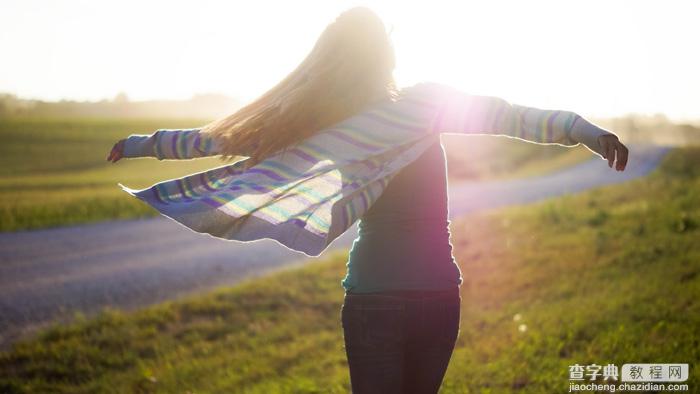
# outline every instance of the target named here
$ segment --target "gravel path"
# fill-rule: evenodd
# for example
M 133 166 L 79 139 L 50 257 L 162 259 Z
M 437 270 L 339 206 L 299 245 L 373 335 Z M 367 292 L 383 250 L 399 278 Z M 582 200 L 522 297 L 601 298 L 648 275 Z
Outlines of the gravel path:
M 69 321 L 77 310 L 89 316 L 108 306 L 129 309 L 173 299 L 207 289 L 234 284 L 244 279 L 265 274 L 279 268 L 303 264 L 311 259 L 301 253 L 292 251 L 268 239 L 247 243 L 216 239 L 208 235 L 196 233 L 165 217 L 152 219 L 127 220 L 41 230 L 0 233 L 0 348 L 5 348 L 14 341 L 53 321 Z M 576 192 L 601 185 L 620 182 L 645 175 L 654 168 L 669 149 L 665 147 L 637 145 L 630 147 L 631 155 L 626 171 L 618 172 L 608 167 L 606 161 L 596 158 L 548 175 L 506 181 L 466 182 L 450 185 L 450 219 L 475 211 L 525 203 L 553 196 Z M 358 233 L 355 225 L 332 244 L 330 248 L 347 248 Z

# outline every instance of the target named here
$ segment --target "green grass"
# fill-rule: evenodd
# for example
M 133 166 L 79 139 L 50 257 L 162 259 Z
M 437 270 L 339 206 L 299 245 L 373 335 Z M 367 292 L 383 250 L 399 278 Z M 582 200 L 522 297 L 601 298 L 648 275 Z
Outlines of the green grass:
M 673 150 L 649 177 L 529 205 L 468 216 L 452 222 L 454 252 L 463 272 L 461 333 L 443 384 L 442 393 L 568 392 L 568 365 L 643 363 L 690 363 L 690 391 L 700 384 L 700 275 L 700 147 Z M 19 393 L 55 392 L 62 393 L 124 392 L 195 393 L 315 393 L 350 392 L 339 314 L 343 293 L 339 283 L 344 273 L 346 252 L 338 252 L 301 268 L 290 269 L 230 288 L 129 313 L 108 310 L 97 317 L 47 329 L 38 338 L 17 344 L 11 350 L 0 355 L 0 392 Z M 527 324 L 526 332 L 518 331 L 518 324 Z
M 118 181 L 132 188 L 145 188 L 157 182 L 182 176 L 227 164 L 216 157 L 187 160 L 158 160 L 154 158 L 125 159 L 115 164 L 106 161 L 106 157 L 116 141 L 131 134 L 149 134 L 159 128 L 183 128 L 200 126 L 206 122 L 197 120 L 139 119 L 102 119 L 1 118 L 0 123 L 0 137 L 4 142 L 0 146 L 0 232 L 42 228 L 107 220 L 157 216 L 156 210 L 125 193 L 117 185 Z M 570 149 L 517 142 L 506 138 L 450 136 L 446 140 L 446 149 L 450 158 L 449 175 L 451 180 L 527 175 L 555 169 L 592 156 L 582 148 Z M 494 160 L 488 157 L 498 154 Z
M 196 127 L 204 123 L 194 120 L 171 120 L 65 119 L 7 119 L 0 119 L 0 136 L 4 142 L 0 147 L 0 231 L 41 228 L 114 219 L 145 217 L 158 215 L 155 210 L 124 192 L 117 186 L 118 181 L 133 188 L 145 188 L 157 182 L 227 164 L 215 157 L 186 160 L 158 160 L 154 158 L 124 159 L 116 163 L 107 162 L 106 157 L 116 141 L 131 134 L 149 134 L 159 128 L 179 128 Z

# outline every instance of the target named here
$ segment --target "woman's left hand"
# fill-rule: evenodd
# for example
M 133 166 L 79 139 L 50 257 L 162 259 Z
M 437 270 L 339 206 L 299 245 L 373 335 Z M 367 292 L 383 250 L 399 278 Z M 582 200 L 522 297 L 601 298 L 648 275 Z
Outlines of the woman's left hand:
M 608 164 L 611 169 L 616 157 L 617 159 L 615 170 L 619 171 L 624 171 L 628 158 L 628 148 L 619 141 L 618 137 L 614 134 L 605 134 L 598 137 L 598 142 L 604 154 L 604 158 L 608 160 Z

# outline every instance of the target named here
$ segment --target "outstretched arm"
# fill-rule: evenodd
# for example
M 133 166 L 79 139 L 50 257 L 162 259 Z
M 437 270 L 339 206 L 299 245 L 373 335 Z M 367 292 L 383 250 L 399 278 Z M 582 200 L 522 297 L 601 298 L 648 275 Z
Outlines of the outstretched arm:
M 512 104 L 498 97 L 470 95 L 446 85 L 435 83 L 423 83 L 418 90 L 430 102 L 436 104 L 435 116 L 431 126 L 432 133 L 483 134 L 502 135 L 540 144 L 554 144 L 568 146 L 575 146 L 582 143 L 590 150 L 603 158 L 607 158 L 611 167 L 617 151 L 618 162 L 616 169 L 623 170 L 627 160 L 627 148 L 621 143 L 616 135 L 591 123 L 573 111 L 547 110 Z
M 159 160 L 170 159 L 189 159 L 219 154 L 219 148 L 214 139 L 199 131 L 201 129 L 160 129 L 149 135 L 133 134 L 115 144 L 107 160 L 115 162 L 122 158 L 154 157 Z

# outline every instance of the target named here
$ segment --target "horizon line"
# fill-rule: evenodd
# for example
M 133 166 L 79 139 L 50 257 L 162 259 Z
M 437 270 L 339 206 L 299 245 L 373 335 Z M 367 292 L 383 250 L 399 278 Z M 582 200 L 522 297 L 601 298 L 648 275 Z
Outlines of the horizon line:
M 54 104 L 58 104 L 64 102 L 68 102 L 84 104 L 95 104 L 107 102 L 118 102 L 117 98 L 123 94 L 126 98 L 125 103 L 132 103 L 134 104 L 159 101 L 163 102 L 172 101 L 176 102 L 189 101 L 199 96 L 220 96 L 221 98 L 230 99 L 241 105 L 244 105 L 253 100 L 244 100 L 238 97 L 219 92 L 208 92 L 194 93 L 186 98 L 162 98 L 132 99 L 126 91 L 121 91 L 110 97 L 104 97 L 100 99 L 81 99 L 65 97 L 60 99 L 39 98 L 22 96 L 16 93 L 5 91 L 0 91 L 0 97 L 5 96 L 11 96 L 18 100 L 25 101 L 33 101 Z M 675 117 L 661 111 L 651 112 L 636 112 L 632 111 L 610 115 L 600 115 L 591 116 L 591 118 L 604 119 L 639 117 L 651 118 L 661 116 L 674 123 L 679 124 L 687 123 L 693 125 L 700 126 L 700 115 L 693 117 Z

